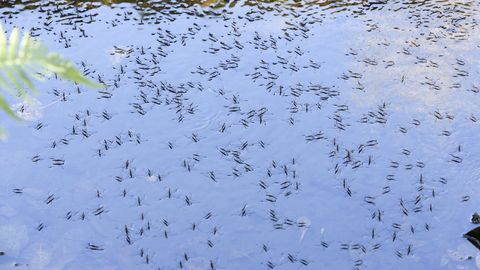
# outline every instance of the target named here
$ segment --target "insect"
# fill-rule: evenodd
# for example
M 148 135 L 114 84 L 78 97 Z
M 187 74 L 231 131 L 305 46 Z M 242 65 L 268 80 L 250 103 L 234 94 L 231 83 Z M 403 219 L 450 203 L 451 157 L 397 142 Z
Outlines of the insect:
M 185 202 L 187 205 L 188 206 L 192 205 L 192 203 L 189 197 L 187 196 L 185 196 Z
M 47 204 L 51 204 L 49 203 L 54 202 L 52 201 L 56 199 L 55 198 L 54 195 L 49 195 L 45 201 L 43 201 Z
M 307 266 L 309 263 L 307 260 L 303 259 L 301 259 L 300 262 L 302 265 Z
M 198 142 L 199 140 L 198 135 L 194 133 L 192 133 L 191 137 L 194 142 Z
M 52 159 L 52 165 L 57 166 L 63 166 L 65 164 L 65 160 L 63 159 Z
M 97 216 L 105 212 L 105 210 L 103 206 L 98 207 L 94 212 L 93 212 L 95 216 Z
M 246 209 L 247 205 L 244 205 L 242 209 L 241 210 L 240 215 L 242 216 L 246 216 Z
M 209 173 L 209 177 L 212 181 L 217 182 L 215 174 L 213 171 L 210 171 Z
M 457 163 L 462 163 L 463 159 L 461 157 L 451 154 L 449 155 L 452 157 L 450 161 Z

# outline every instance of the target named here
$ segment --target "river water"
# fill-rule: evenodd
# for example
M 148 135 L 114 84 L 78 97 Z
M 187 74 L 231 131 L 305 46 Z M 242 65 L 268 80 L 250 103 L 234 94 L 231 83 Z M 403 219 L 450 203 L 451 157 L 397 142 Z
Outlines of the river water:
M 476 269 L 477 249 L 461 236 L 473 227 L 469 217 L 479 209 L 480 144 L 479 5 L 477 1 L 444 0 L 415 1 L 208 1 L 11 1 L 1 4 L 1 20 L 8 32 L 15 26 L 28 30 L 54 50 L 74 60 L 87 77 L 107 84 L 106 90 L 91 89 L 54 79 L 39 84 L 38 105 L 20 112 L 26 120 L 21 123 L 2 117 L 1 124 L 8 132 L 8 138 L 0 144 L 0 252 L 0 268 L 39 269 Z

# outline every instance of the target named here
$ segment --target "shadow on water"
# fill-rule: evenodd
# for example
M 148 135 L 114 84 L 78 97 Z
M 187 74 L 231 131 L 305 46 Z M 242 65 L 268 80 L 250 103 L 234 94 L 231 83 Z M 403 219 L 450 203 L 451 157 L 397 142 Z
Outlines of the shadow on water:
M 0 8 L 13 8 L 19 11 L 24 10 L 30 10 L 45 7 L 73 5 L 77 7 L 95 8 L 103 5 L 108 6 L 113 6 L 121 4 L 129 4 L 133 5 L 138 9 L 151 9 L 159 11 L 165 9 L 187 7 L 195 6 L 206 7 L 215 9 L 226 8 L 232 8 L 238 5 L 255 6 L 259 6 L 261 7 L 266 4 L 272 4 L 273 6 L 294 7 L 318 6 L 332 8 L 336 8 L 360 5 L 367 7 L 385 3 L 377 1 L 376 2 L 360 1 L 311 1 L 265 0 L 261 1 L 255 0 L 238 1 L 206 0 L 202 1 L 194 0 L 188 0 L 174 1 L 170 0 L 164 1 L 140 1 L 126 0 L 118 1 L 114 0 L 110 1 L 28 1 L 17 0 L 0 3 Z
M 356 1 L 346 0 L 322 1 L 314 0 L 306 1 L 276 0 L 236 0 L 232 1 L 212 0 L 205 0 L 201 1 L 195 0 L 188 0 L 174 1 L 170 0 L 162 1 L 136 1 L 130 0 L 114 1 L 77 1 L 27 1 L 18 0 L 14 1 L 6 1 L 0 3 L 0 8 L 2 8 L 4 14 L 15 13 L 25 10 L 32 10 L 46 8 L 55 8 L 59 9 L 77 7 L 80 11 L 83 9 L 91 9 L 103 6 L 115 6 L 123 4 L 129 4 L 138 10 L 150 10 L 157 11 L 172 10 L 196 6 L 204 8 L 215 9 L 224 9 L 233 8 L 237 6 L 247 6 L 256 7 L 260 10 L 271 11 L 277 9 L 287 9 L 313 7 L 323 7 L 328 10 L 336 12 L 349 10 L 350 7 L 357 7 L 355 13 L 360 14 L 367 11 L 382 10 L 385 4 L 399 4 L 400 9 L 416 6 L 426 6 L 424 7 L 434 6 L 438 3 L 444 3 L 447 1 L 376 1 L 360 0 Z M 446 4 L 452 5 L 469 6 L 469 4 L 462 1 L 454 1 L 459 3 L 453 3 L 448 0 Z
M 349 0 L 327 1 L 312 0 L 308 1 L 274 0 L 252 0 L 238 1 L 206 0 L 202 1 L 192 0 L 185 0 L 177 1 L 173 0 L 161 1 L 135 1 L 131 0 L 117 1 L 64 1 L 27 1 L 17 0 L 15 1 L 1 1 L 0 6 L 4 15 L 15 14 L 28 10 L 38 10 L 42 12 L 60 13 L 69 11 L 74 13 L 62 14 L 65 16 L 83 13 L 104 6 L 116 7 L 128 5 L 141 13 L 144 18 L 155 17 L 158 12 L 167 15 L 184 14 L 201 17 L 208 16 L 219 16 L 238 6 L 253 7 L 261 14 L 265 12 L 274 12 L 286 16 L 290 15 L 299 16 L 303 13 L 307 13 L 313 8 L 319 7 L 327 14 L 333 14 L 341 12 L 345 12 L 357 17 L 364 15 L 368 12 L 398 12 L 404 10 L 410 14 L 406 19 L 419 28 L 441 27 L 450 35 L 459 38 L 471 28 L 476 26 L 476 21 L 471 22 L 467 19 L 478 12 L 478 3 L 474 1 L 462 0 L 387 1 L 370 1 L 366 0 L 354 1 Z M 444 25 L 431 25 L 431 23 L 438 20 L 449 21 Z M 98 14 L 89 14 L 93 17 Z

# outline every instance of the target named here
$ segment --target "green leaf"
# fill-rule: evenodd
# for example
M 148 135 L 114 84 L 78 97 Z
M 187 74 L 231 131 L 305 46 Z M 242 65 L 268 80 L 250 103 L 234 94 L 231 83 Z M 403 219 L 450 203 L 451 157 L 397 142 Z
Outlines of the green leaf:
M 22 86 L 21 83 L 14 74 L 13 72 L 13 68 L 6 68 L 2 70 L 5 75 L 10 81 L 10 83 L 12 83 L 17 91 L 18 91 L 22 90 Z
M 10 36 L 9 40 L 8 51 L 7 60 L 12 61 L 14 61 L 15 60 L 17 56 L 18 40 L 19 36 L 19 32 L 18 28 L 14 28 L 11 33 Z
M 66 79 L 75 82 L 83 84 L 92 88 L 102 88 L 106 87 L 104 85 L 90 80 L 85 77 L 76 69 L 72 66 L 72 67 L 66 69 L 66 70 L 61 76 Z
M 4 128 L 0 126 L 0 140 L 4 140 L 8 137 L 7 136 L 6 132 Z
M 8 104 L 2 96 L 0 96 L 0 108 L 5 111 L 8 115 L 17 120 L 18 120 L 22 119 L 12 110 L 11 109 Z
M 19 60 L 23 61 L 26 57 L 28 52 L 29 47 L 30 49 L 29 43 L 30 45 L 30 36 L 29 32 L 25 32 L 21 42 L 20 45 L 18 56 Z
M 11 70 L 15 71 L 18 76 L 23 82 L 25 84 L 26 84 L 29 89 L 32 90 L 33 93 L 38 94 L 39 92 L 36 88 L 33 83 L 30 79 L 26 73 L 22 68 L 16 66 Z
M 12 30 L 8 39 L 6 34 L 2 25 L 0 23 L 0 88 L 20 98 L 24 101 L 30 100 L 28 89 L 36 95 L 38 92 L 32 79 L 42 80 L 46 77 L 56 74 L 59 78 L 68 80 L 94 88 L 103 88 L 105 85 L 90 80 L 83 75 L 75 66 L 71 61 L 56 53 L 48 52 L 47 48 L 39 41 L 31 37 L 28 31 L 24 33 L 20 41 L 20 32 L 17 27 Z M 19 115 L 12 111 L 8 104 L 0 92 L 0 110 L 4 111 L 10 116 L 15 119 L 20 119 Z
M 15 93 L 13 88 L 9 85 L 8 84 L 3 77 L 4 76 L 0 76 L 0 87 L 1 87 L 9 92 L 10 94 L 14 95 L 17 93 Z
M 0 61 L 3 62 L 6 60 L 6 56 L 7 42 L 6 34 L 5 33 L 2 25 L 0 23 Z

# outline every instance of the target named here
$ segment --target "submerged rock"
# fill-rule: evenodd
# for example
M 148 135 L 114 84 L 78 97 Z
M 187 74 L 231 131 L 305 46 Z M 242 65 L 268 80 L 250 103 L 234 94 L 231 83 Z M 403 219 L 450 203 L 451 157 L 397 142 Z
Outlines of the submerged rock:
M 472 215 L 471 222 L 474 224 L 480 224 L 480 215 L 476 212 Z
M 480 226 L 470 231 L 465 234 L 464 235 L 465 238 L 476 247 L 479 249 L 480 249 Z

